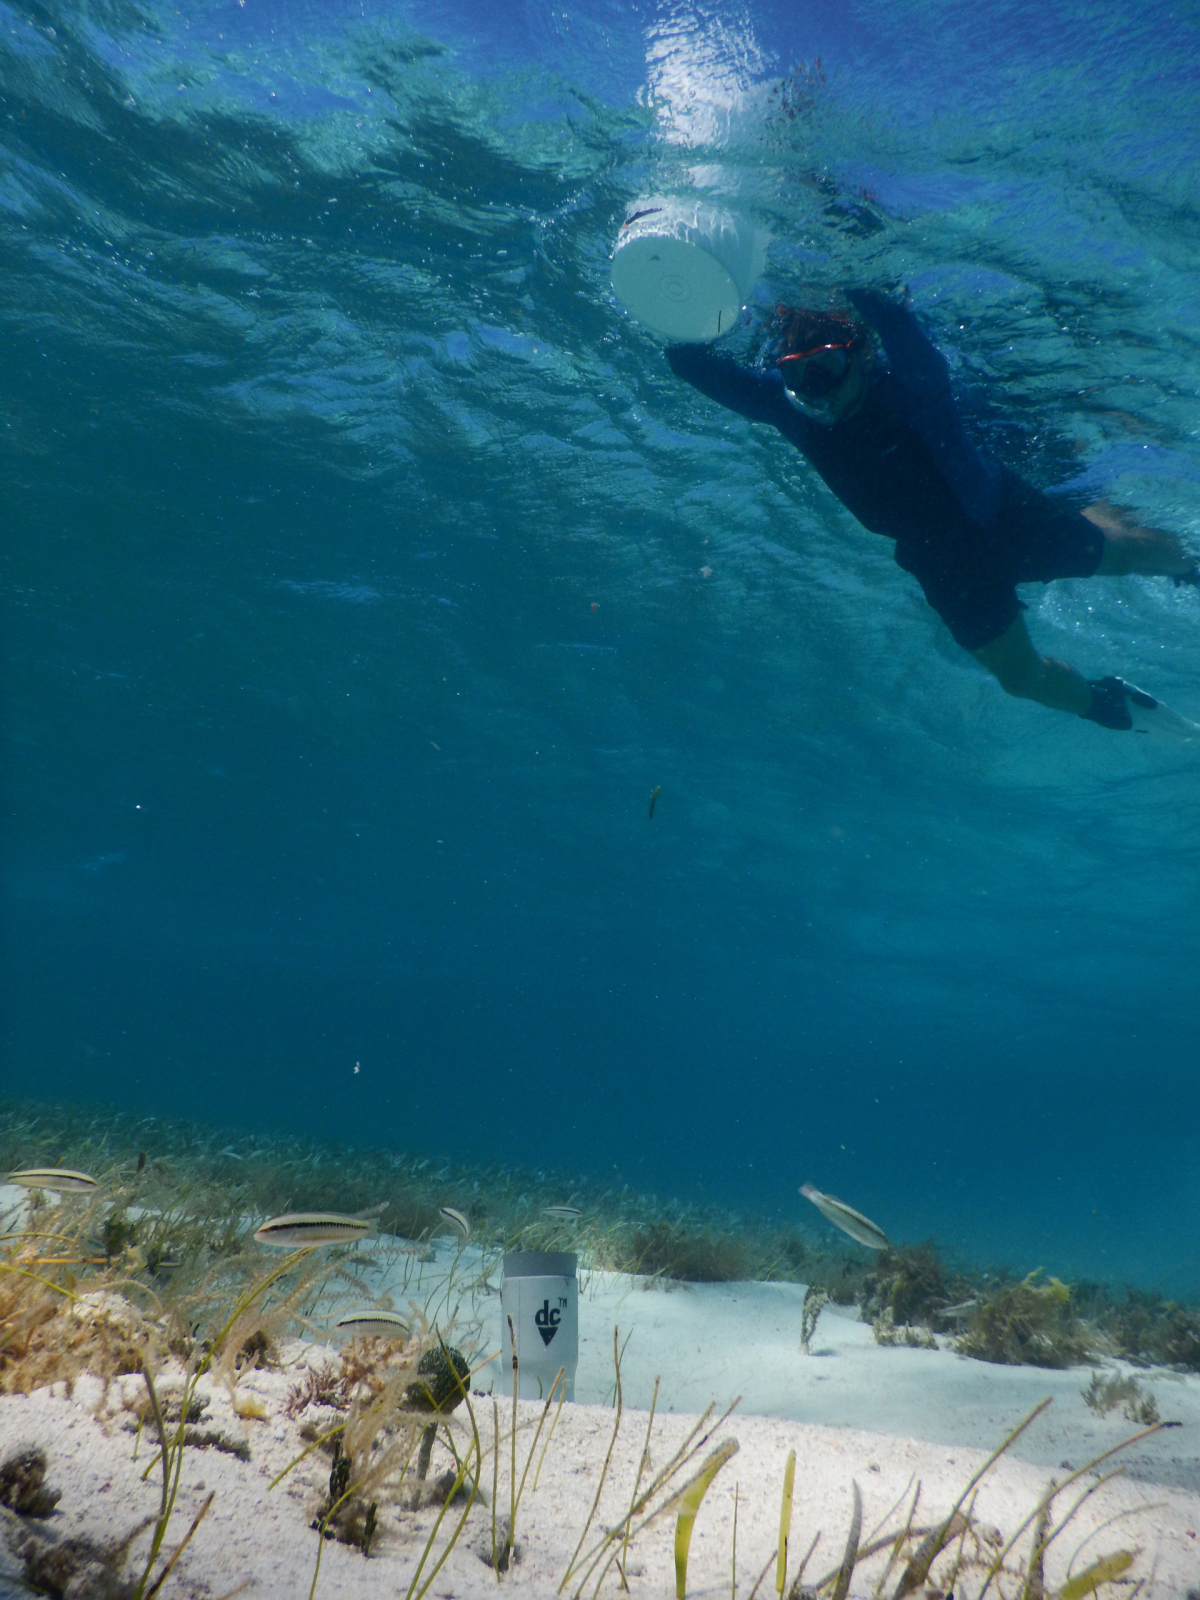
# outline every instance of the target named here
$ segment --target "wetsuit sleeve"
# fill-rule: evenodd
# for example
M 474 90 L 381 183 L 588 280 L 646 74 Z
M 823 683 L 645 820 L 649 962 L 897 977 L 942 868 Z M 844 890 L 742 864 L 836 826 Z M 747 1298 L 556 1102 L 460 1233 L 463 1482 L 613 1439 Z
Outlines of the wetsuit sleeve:
M 681 344 L 668 347 L 666 356 L 673 371 L 713 400 L 753 421 L 767 422 L 786 432 L 793 417 L 798 424 L 804 421 L 783 396 L 780 381 L 770 375 L 746 368 L 724 353 L 717 354 L 708 344 Z
M 925 334 L 912 311 L 874 290 L 851 291 L 850 300 L 880 336 L 892 373 L 913 404 L 904 420 L 917 432 L 969 517 L 987 528 L 993 524 L 998 511 L 1001 475 L 1000 465 L 979 451 L 969 438 L 955 404 L 947 361 Z

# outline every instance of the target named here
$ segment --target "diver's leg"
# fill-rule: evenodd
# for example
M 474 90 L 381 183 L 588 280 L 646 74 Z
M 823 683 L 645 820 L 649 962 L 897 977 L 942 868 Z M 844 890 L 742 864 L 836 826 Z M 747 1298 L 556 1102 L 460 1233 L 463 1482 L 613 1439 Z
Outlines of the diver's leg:
M 1050 708 L 1086 716 L 1092 705 L 1092 689 L 1087 680 L 1065 662 L 1040 656 L 1033 647 L 1023 617 L 1019 615 L 999 638 L 971 653 L 991 672 L 1005 692 L 1016 697 L 1031 699 Z
M 1200 583 L 1200 571 L 1195 560 L 1173 535 L 1139 525 L 1116 508 L 1104 502 L 1099 502 L 1084 509 L 1082 515 L 1102 530 L 1105 545 L 1096 575 L 1119 575 L 1134 574 L 1171 576 L 1193 584 Z

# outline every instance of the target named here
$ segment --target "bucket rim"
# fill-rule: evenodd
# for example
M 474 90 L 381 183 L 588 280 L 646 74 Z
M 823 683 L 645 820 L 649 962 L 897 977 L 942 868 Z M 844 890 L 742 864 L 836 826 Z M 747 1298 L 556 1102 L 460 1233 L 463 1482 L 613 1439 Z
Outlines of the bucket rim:
M 551 1251 L 518 1251 L 505 1254 L 503 1264 L 503 1278 L 556 1277 L 574 1279 L 577 1275 L 577 1254 L 573 1252 Z

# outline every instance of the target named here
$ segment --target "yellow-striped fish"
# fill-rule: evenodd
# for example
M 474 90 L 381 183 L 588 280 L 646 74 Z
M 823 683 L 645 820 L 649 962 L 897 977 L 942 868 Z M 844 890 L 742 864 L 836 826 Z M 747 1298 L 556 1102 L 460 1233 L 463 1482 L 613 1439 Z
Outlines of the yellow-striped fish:
M 350 1313 L 336 1321 L 336 1329 L 351 1338 L 377 1337 L 403 1343 L 411 1336 L 412 1328 L 410 1322 L 397 1313 L 381 1309 L 370 1309 L 365 1311 Z
M 372 1232 L 372 1223 L 364 1218 L 335 1213 L 304 1212 L 285 1214 L 268 1220 L 254 1232 L 256 1242 L 270 1247 L 292 1249 L 331 1244 L 354 1243 Z
M 9 1173 L 7 1179 L 8 1183 L 30 1188 L 66 1193 L 86 1193 L 98 1188 L 97 1179 L 81 1171 L 59 1168 L 34 1168 Z
M 470 1220 L 459 1210 L 450 1206 L 443 1206 L 438 1209 L 440 1217 L 456 1231 L 464 1242 L 469 1239 L 471 1232 Z
M 861 1213 L 836 1198 L 818 1191 L 810 1183 L 804 1183 L 799 1192 L 813 1204 L 829 1222 L 869 1249 L 880 1250 L 890 1248 L 889 1240 L 880 1228 Z

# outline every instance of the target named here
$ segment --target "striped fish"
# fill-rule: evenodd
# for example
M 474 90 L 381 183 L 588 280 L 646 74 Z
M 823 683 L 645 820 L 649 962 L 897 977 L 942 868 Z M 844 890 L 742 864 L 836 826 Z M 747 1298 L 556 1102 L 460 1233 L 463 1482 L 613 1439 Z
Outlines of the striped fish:
M 98 1188 L 97 1179 L 81 1171 L 59 1168 L 34 1168 L 9 1173 L 7 1183 L 34 1189 L 41 1189 L 64 1193 L 86 1193 Z
M 553 1205 L 542 1208 L 542 1215 L 551 1220 L 566 1221 L 574 1221 L 579 1219 L 582 1214 L 579 1208 L 569 1205 Z
M 336 1213 L 303 1212 L 286 1214 L 268 1220 L 255 1231 L 254 1238 L 258 1243 L 271 1247 L 291 1249 L 331 1244 L 352 1243 L 363 1238 L 372 1231 L 372 1223 L 367 1219 Z
M 335 1327 L 350 1338 L 375 1337 L 401 1342 L 407 1341 L 412 1332 L 411 1324 L 397 1313 L 381 1309 L 371 1309 L 352 1313 L 337 1320 Z
M 889 1241 L 881 1229 L 861 1213 L 837 1199 L 819 1191 L 806 1182 L 798 1191 L 813 1204 L 829 1222 L 869 1249 L 880 1250 L 890 1248 Z
M 439 1208 L 440 1217 L 456 1231 L 464 1242 L 470 1237 L 471 1227 L 468 1218 L 459 1210 L 450 1206 L 443 1206 Z

